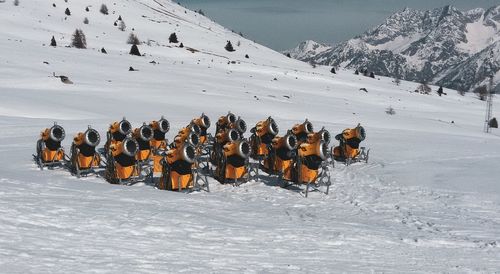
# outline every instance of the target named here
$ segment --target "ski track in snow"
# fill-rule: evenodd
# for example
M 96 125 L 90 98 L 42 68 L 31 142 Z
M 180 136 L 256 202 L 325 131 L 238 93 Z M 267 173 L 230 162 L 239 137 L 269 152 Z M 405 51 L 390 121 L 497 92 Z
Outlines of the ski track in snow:
M 369 79 L 341 69 L 333 76 L 326 67 L 313 68 L 254 43 L 170 1 L 118 1 L 116 6 L 108 2 L 109 16 L 98 14 L 99 1 L 69 2 L 72 16 L 64 19 L 65 2 L 56 0 L 57 9 L 45 1 L 38 0 L 32 5 L 23 0 L 18 8 L 9 3 L 0 3 L 0 25 L 7 24 L 11 27 L 0 29 L 0 52 L 10 53 L 1 56 L 0 91 L 0 268 L 1 273 L 123 272 L 127 273 L 202 272 L 289 273 L 369 272 L 400 273 L 470 272 L 491 273 L 500 270 L 500 198 L 497 172 L 500 147 L 499 131 L 486 135 L 481 132 L 485 104 L 470 96 L 460 96 L 448 89 L 448 96 L 412 94 L 417 84 L 403 81 L 399 87 L 386 78 Z M 136 126 L 164 115 L 171 122 L 170 141 L 180 127 L 204 111 L 212 120 L 212 133 L 217 118 L 229 110 L 242 117 L 250 127 L 271 115 L 278 121 L 281 134 L 307 117 L 318 130 L 323 126 L 333 135 L 360 122 L 367 130 L 367 140 L 362 144 L 372 149 L 370 162 L 345 166 L 338 163 L 331 171 L 333 184 L 329 196 L 314 192 L 306 199 L 298 187 L 280 188 L 274 177 L 265 176 L 237 187 L 222 185 L 210 178 L 211 191 L 188 194 L 162 191 L 143 183 L 130 186 L 111 185 L 93 176 L 77 179 L 64 170 L 38 170 L 31 158 L 40 131 L 56 121 L 66 129 L 65 149 L 69 149 L 73 135 L 91 125 L 104 136 L 108 123 L 125 116 Z M 140 45 L 144 57 L 127 56 L 129 46 L 124 43 L 132 26 L 143 40 L 154 39 L 153 46 Z M 89 50 L 64 48 L 77 25 L 87 34 Z M 185 45 L 200 51 L 194 53 L 167 44 L 168 35 L 175 31 Z M 69 76 L 76 84 L 64 85 L 50 75 L 54 72 Z M 233 53 L 224 52 L 223 46 L 228 39 L 242 42 Z M 112 25 L 119 13 L 129 28 L 125 32 L 119 31 Z M 57 37 L 58 48 L 43 46 L 53 34 Z M 384 114 L 389 105 L 395 108 L 396 116 Z M 84 16 L 90 19 L 90 25 L 81 26 Z M 104 46 L 109 53 L 105 56 L 97 51 Z M 127 73 L 129 65 L 140 70 Z M 82 12 L 90 4 L 91 13 Z M 493 109 L 500 109 L 496 101 Z

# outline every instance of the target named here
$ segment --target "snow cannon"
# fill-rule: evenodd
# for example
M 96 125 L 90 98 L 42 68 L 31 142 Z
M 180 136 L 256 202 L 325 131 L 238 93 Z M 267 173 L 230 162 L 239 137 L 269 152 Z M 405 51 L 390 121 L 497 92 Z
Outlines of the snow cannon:
M 306 139 L 308 143 L 314 143 L 319 141 L 323 141 L 324 143 L 328 145 L 330 143 L 331 139 L 331 134 L 323 127 L 320 131 L 313 133 L 308 134 Z
M 186 142 L 187 142 L 194 147 L 198 146 L 200 142 L 200 138 L 198 134 L 195 132 L 200 132 L 200 129 L 198 125 L 192 124 L 192 125 L 182 128 L 174 138 L 174 140 L 171 146 L 178 146 L 182 145 Z
M 212 147 L 212 151 L 210 155 L 210 160 L 212 164 L 217 166 L 222 160 L 223 156 L 223 148 L 225 144 L 236 141 L 240 139 L 240 135 L 238 131 L 234 129 L 227 128 L 225 129 L 220 131 L 215 137 L 214 142 Z
M 55 124 L 50 128 L 46 128 L 40 133 L 40 137 L 36 144 L 36 155 L 34 155 L 34 160 L 38 163 L 39 168 L 43 170 L 43 167 L 47 167 L 52 168 L 56 166 L 62 166 L 65 162 L 65 153 L 63 148 L 61 144 L 65 137 L 65 131 L 62 126 Z
M 116 141 L 109 146 L 107 157 L 107 165 L 105 177 L 112 184 L 120 183 L 125 180 L 132 183 L 138 180 L 140 174 L 139 171 L 136 158 L 139 151 L 139 144 L 133 137 L 126 137 L 121 141 Z
M 132 127 L 129 121 L 127 121 L 125 117 L 120 121 L 116 121 L 111 124 L 110 124 L 109 128 L 107 132 L 107 139 L 104 148 L 106 153 L 111 145 L 122 141 L 131 134 L 132 130 Z
M 228 126 L 236 122 L 236 116 L 230 112 L 228 112 L 228 114 L 219 118 L 216 124 L 216 134 L 230 127 Z
M 81 177 L 83 175 L 87 175 L 91 173 L 95 173 L 95 169 L 100 167 L 101 159 L 99 154 L 96 149 L 100 142 L 100 134 L 94 129 L 89 126 L 85 132 L 80 132 L 73 138 L 73 142 L 71 148 L 71 156 L 70 158 L 71 170 L 77 177 Z
M 219 182 L 224 183 L 232 183 L 238 185 L 247 181 L 249 177 L 249 164 L 248 160 L 251 152 L 251 147 L 249 143 L 245 140 L 238 140 L 234 141 L 227 142 L 223 147 L 223 156 L 217 164 L 215 172 L 215 177 Z
M 284 180 L 291 181 L 293 177 L 293 164 L 295 157 L 297 153 L 298 142 L 296 137 L 289 130 L 286 135 L 281 137 L 275 137 L 272 141 L 272 148 L 268 158 L 264 160 L 263 166 L 265 171 L 270 174 L 276 174 L 280 176 Z
M 313 124 L 306 119 L 302 124 L 297 124 L 293 126 L 292 131 L 295 136 L 296 136 L 299 143 L 300 144 L 306 142 L 308 134 L 313 133 L 314 131 Z
M 365 147 L 360 147 L 360 143 L 365 140 L 366 136 L 366 132 L 364 128 L 359 124 L 354 128 L 349 128 L 345 129 L 342 133 L 335 136 L 335 139 L 339 141 L 339 146 L 334 147 L 332 152 L 334 160 L 346 163 L 348 165 L 354 162 L 359 162 L 363 161 L 367 163 L 369 156 L 369 148 L 367 151 Z
M 245 121 L 239 117 L 238 118 L 235 122 L 230 124 L 228 128 L 235 129 L 238 133 L 241 140 L 243 138 L 243 134 L 247 131 L 247 125 Z
M 157 188 L 165 190 L 176 190 L 181 191 L 185 189 L 193 190 L 195 182 L 194 179 L 194 171 L 193 167 L 196 159 L 196 150 L 194 146 L 187 142 L 175 146 L 168 150 L 165 156 L 162 160 L 162 176 L 157 184 Z
M 170 123 L 162 116 L 160 120 L 150 122 L 149 126 L 153 129 L 153 137 L 150 142 L 150 146 L 152 150 L 153 158 L 153 173 L 160 173 L 162 170 L 162 166 L 160 162 L 163 157 L 163 153 L 166 151 L 167 147 L 168 140 L 166 138 L 166 134 L 170 129 Z
M 252 158 L 260 160 L 266 157 L 269 153 L 270 148 L 272 141 L 276 136 L 279 132 L 279 128 L 277 124 L 272 117 L 268 117 L 266 120 L 260 121 L 257 123 L 255 127 L 250 130 L 252 134 L 250 138 L 250 142 L 252 147 Z
M 138 145 L 138 152 L 136 155 L 136 159 L 141 162 L 145 162 L 151 159 L 152 153 L 151 140 L 153 140 L 154 134 L 154 130 L 148 124 L 147 126 L 145 122 L 140 128 L 135 128 L 133 131 L 132 136 L 136 141 Z
M 197 125 L 200 129 L 200 135 L 199 133 L 200 140 L 199 140 L 201 145 L 205 145 L 208 141 L 209 138 L 208 137 L 207 129 L 210 127 L 211 123 L 210 118 L 203 113 L 202 113 L 200 117 L 196 118 L 194 118 L 191 122 L 191 124 L 193 124 Z

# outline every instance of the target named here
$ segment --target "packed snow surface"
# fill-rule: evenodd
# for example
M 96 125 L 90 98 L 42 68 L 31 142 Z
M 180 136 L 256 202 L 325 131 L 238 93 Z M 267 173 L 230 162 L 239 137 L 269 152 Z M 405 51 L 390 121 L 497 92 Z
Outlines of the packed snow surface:
M 316 67 L 291 59 L 237 35 L 206 18 L 169 1 L 138 0 L 122 1 L 21 1 L 18 7 L 9 2 L 0 3 L 0 153 L 0 272 L 12 273 L 122 272 L 127 273 L 182 272 L 316 273 L 335 272 L 494 272 L 500 270 L 500 154 L 500 132 L 483 133 L 485 103 L 471 95 L 461 96 L 451 89 L 442 97 L 414 93 L 417 83 L 403 82 L 398 86 L 388 78 L 366 78 L 346 69 L 331 75 L 329 67 Z M 188 194 L 163 191 L 142 183 L 131 186 L 110 185 L 102 178 L 90 177 L 77 179 L 64 170 L 39 170 L 31 159 L 39 132 L 56 121 L 65 128 L 67 135 L 64 145 L 68 151 L 73 135 L 91 125 L 104 137 L 108 124 L 125 116 L 136 126 L 164 116 L 171 122 L 170 140 L 178 129 L 203 112 L 214 121 L 228 111 L 240 115 L 250 126 L 271 115 L 278 122 L 281 134 L 307 117 L 318 130 L 323 126 L 334 135 L 359 123 L 367 129 L 367 140 L 362 144 L 372 149 L 369 164 L 359 163 L 347 167 L 338 163 L 332 171 L 333 184 L 328 195 L 313 192 L 306 199 L 299 188 L 282 189 L 274 177 L 264 176 L 235 188 L 210 179 L 211 191 Z M 125 43 L 132 27 L 141 40 L 150 41 L 139 46 L 142 57 L 128 55 L 130 46 Z M 87 38 L 88 49 L 69 48 L 71 33 L 81 27 Z M 168 43 L 168 36 L 175 31 L 184 48 Z M 112 24 L 121 16 L 128 27 L 124 33 Z M 52 74 L 68 76 L 75 84 L 67 86 Z M 107 3 L 110 15 L 97 12 L 102 2 Z M 223 49 L 229 39 L 237 51 L 230 53 Z M 48 46 L 53 34 L 58 44 L 56 48 Z M 395 109 L 395 116 L 384 113 L 390 105 Z M 497 117 L 500 104 L 495 102 L 492 109 Z M 65 8 L 70 7 L 72 15 L 65 18 Z M 89 25 L 82 24 L 85 17 L 89 19 Z M 99 53 L 103 46 L 109 54 Z M 129 73 L 130 66 L 138 70 Z

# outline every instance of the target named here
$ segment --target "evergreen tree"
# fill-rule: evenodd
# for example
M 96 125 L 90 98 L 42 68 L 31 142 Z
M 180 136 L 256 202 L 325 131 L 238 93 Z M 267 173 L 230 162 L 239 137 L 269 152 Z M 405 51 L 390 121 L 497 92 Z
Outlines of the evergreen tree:
M 89 24 L 89 21 L 87 17 L 85 17 L 83 23 L 85 24 Z
M 178 39 L 176 34 L 175 32 L 173 33 L 169 36 L 169 43 L 178 43 Z
M 129 54 L 138 56 L 142 56 L 141 55 L 138 48 L 136 44 L 133 44 L 129 53 Z
M 374 72 L 370 72 L 370 76 L 371 78 L 375 78 L 375 76 Z
M 108 9 L 106 5 L 104 4 L 102 4 L 100 10 L 101 13 L 105 15 L 108 15 Z
M 290 53 L 286 53 L 286 56 L 289 58 L 291 58 L 291 54 Z
M 50 46 L 55 47 L 57 46 L 57 44 L 54 36 L 53 35 L 51 41 Z
M 118 27 L 120 29 L 118 30 L 125 31 L 126 27 L 125 22 L 122 20 L 121 19 Z
M 104 47 L 101 49 L 101 53 L 106 54 L 107 54 L 107 52 Z
M 444 92 L 442 87 L 441 85 L 437 91 L 438 95 L 441 96 L 442 96 L 442 95 Z
M 179 47 L 182 48 L 184 47 L 183 43 L 180 43 Z
M 359 75 L 359 70 L 357 68 L 354 73 L 355 75 Z
M 330 70 L 331 73 L 336 74 L 336 72 L 335 67 L 331 67 L 333 68 Z
M 76 29 L 72 37 L 72 41 L 71 45 L 74 47 L 81 49 L 85 49 L 87 47 L 86 38 L 82 30 L 80 29 Z
M 234 52 L 235 51 L 233 47 L 231 42 L 228 40 L 226 45 L 225 48 L 226 50 L 230 52 Z
M 85 9 L 86 12 L 90 12 L 89 11 L 88 5 Z
M 246 53 L 245 58 L 249 59 L 249 55 L 247 54 Z
M 129 37 L 127 41 L 128 44 L 138 45 L 141 44 L 141 43 L 139 39 L 134 33 L 130 33 Z
M 122 18 L 120 14 L 117 20 L 119 21 L 122 21 Z
M 69 11 L 69 8 L 66 8 L 65 13 L 68 17 L 69 16 L 71 15 L 70 9 Z
M 17 6 L 19 5 L 19 0 L 14 0 L 14 5 Z

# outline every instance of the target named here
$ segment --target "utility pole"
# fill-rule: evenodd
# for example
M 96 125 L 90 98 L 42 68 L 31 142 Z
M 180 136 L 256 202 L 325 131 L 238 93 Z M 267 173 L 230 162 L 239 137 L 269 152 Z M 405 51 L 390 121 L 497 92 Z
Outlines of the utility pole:
M 492 95 L 493 89 L 493 76 L 490 76 L 489 86 L 487 90 L 486 99 L 486 105 L 487 103 L 486 110 L 485 123 L 484 128 L 484 132 L 486 133 L 490 133 L 490 122 L 492 114 L 492 107 L 493 93 Z

